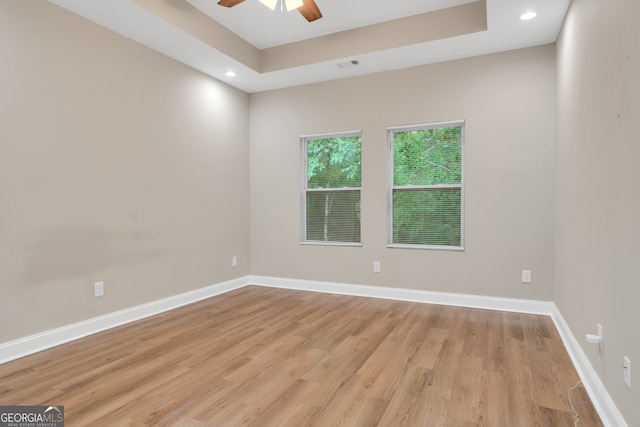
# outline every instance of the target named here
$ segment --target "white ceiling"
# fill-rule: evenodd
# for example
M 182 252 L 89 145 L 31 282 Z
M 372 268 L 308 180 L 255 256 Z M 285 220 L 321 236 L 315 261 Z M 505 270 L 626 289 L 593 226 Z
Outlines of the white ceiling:
M 488 30 L 343 58 L 337 57 L 330 60 L 268 72 L 256 71 L 141 7 L 132 0 L 48 0 L 72 12 L 249 93 L 420 65 L 551 43 L 555 41 L 571 0 L 486 0 Z M 272 11 L 257 0 L 247 0 L 232 8 L 219 7 L 216 0 L 156 0 L 168 3 L 172 8 L 195 7 L 257 48 L 262 49 L 313 38 L 454 6 L 470 3 L 475 0 L 315 0 L 324 17 L 309 24 L 297 11 L 288 12 Z M 531 21 L 520 21 L 517 15 L 526 10 L 538 11 L 538 17 Z M 361 63 L 356 67 L 341 68 L 335 64 L 356 58 Z M 230 69 L 238 75 L 232 78 L 224 75 Z

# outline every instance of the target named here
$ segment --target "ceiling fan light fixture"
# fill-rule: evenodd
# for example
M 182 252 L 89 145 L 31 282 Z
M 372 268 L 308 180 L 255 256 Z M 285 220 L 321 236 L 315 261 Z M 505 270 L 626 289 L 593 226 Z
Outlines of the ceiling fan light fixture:
M 262 3 L 271 9 L 271 10 L 275 10 L 278 2 L 278 0 L 258 0 Z
M 285 2 L 287 11 L 290 11 L 296 9 L 300 7 L 304 4 L 303 1 L 304 0 L 284 0 Z
M 268 7 L 273 11 L 279 8 L 279 12 L 290 11 L 296 9 L 309 23 L 319 19 L 323 16 L 314 0 L 258 0 L 263 4 Z M 230 8 L 244 2 L 246 0 L 219 0 L 217 4 L 224 7 Z

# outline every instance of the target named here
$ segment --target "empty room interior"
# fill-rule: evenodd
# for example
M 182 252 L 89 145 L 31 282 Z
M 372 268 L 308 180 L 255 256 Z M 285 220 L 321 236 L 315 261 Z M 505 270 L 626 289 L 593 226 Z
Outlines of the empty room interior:
M 0 407 L 59 405 L 68 426 L 238 426 L 640 426 L 640 271 L 640 138 L 640 29 L 638 0 L 397 0 L 305 1 L 129 0 L 0 0 Z

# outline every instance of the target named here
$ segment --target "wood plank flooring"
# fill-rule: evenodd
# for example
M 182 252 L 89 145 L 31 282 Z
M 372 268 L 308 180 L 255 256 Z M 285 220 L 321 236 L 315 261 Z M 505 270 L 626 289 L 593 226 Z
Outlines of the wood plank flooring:
M 547 317 L 251 286 L 0 365 L 0 405 L 64 405 L 66 426 L 435 426 L 476 427 L 575 426 L 567 391 L 579 380 L 551 320 Z M 570 393 L 582 427 L 602 425 L 582 385 Z

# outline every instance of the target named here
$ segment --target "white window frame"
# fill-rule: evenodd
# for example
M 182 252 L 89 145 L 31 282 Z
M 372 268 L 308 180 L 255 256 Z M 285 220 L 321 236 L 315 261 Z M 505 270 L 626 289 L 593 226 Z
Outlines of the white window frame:
M 464 155 L 465 135 L 465 120 L 448 121 L 413 125 L 387 127 L 388 163 L 387 170 L 387 248 L 394 248 L 436 250 L 445 251 L 464 251 L 465 247 L 465 187 L 464 183 L 465 173 Z M 461 207 L 460 218 L 460 246 L 426 245 L 393 243 L 393 196 L 394 190 L 423 190 L 427 189 L 460 189 L 461 193 Z M 456 127 L 461 126 L 461 180 L 459 184 L 418 185 L 398 186 L 394 186 L 394 136 L 395 132 L 408 132 L 416 130 L 424 130 L 447 127 Z
M 334 192 L 347 191 L 358 191 L 360 195 L 360 228 L 362 231 L 362 181 L 360 187 L 321 188 L 308 188 L 307 142 L 310 140 L 335 138 L 353 136 L 358 136 L 362 139 L 362 130 L 351 130 L 353 131 L 336 132 L 330 133 L 306 135 L 300 136 L 301 182 L 300 204 L 301 220 L 301 225 L 300 244 L 305 245 L 332 246 L 362 247 L 362 234 L 360 234 L 360 242 L 319 241 L 317 240 L 307 240 L 307 229 L 306 206 L 307 193 L 312 192 L 323 192 L 330 191 Z

